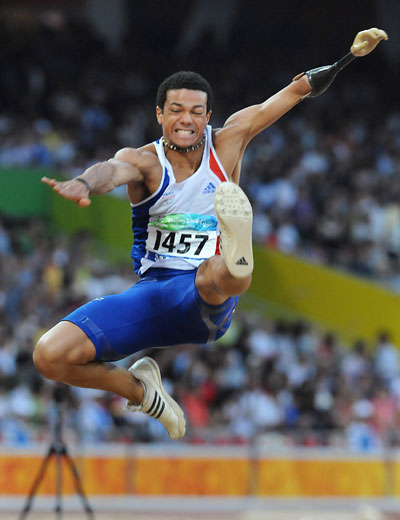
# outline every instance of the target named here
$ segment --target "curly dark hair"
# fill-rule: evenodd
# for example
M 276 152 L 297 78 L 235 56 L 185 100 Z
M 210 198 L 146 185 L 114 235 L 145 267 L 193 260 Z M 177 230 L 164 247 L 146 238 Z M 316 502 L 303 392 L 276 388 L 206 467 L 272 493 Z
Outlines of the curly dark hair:
M 168 90 L 179 89 L 199 90 L 205 92 L 207 95 L 207 113 L 212 109 L 213 99 L 213 93 L 210 85 L 206 79 L 196 72 L 188 71 L 181 71 L 171 75 L 165 79 L 163 81 L 158 88 L 156 101 L 156 105 L 163 110 Z

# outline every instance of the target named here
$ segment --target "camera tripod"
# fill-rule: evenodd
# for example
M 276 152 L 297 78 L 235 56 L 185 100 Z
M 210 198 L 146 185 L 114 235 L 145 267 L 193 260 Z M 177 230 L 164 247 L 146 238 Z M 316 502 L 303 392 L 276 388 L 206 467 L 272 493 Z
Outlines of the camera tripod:
M 76 491 L 81 499 L 83 506 L 89 520 L 94 520 L 94 514 L 85 495 L 77 469 L 69 454 L 66 444 L 62 439 L 62 405 L 65 389 L 64 385 L 59 384 L 54 387 L 53 397 L 55 406 L 55 418 L 53 440 L 50 445 L 47 453 L 43 460 L 38 473 L 29 492 L 25 505 L 19 517 L 19 520 L 24 520 L 31 509 L 32 503 L 39 486 L 43 479 L 50 460 L 54 457 L 56 464 L 56 498 L 55 511 L 57 519 L 62 519 L 63 510 L 62 503 L 62 460 L 65 460 L 72 473 Z

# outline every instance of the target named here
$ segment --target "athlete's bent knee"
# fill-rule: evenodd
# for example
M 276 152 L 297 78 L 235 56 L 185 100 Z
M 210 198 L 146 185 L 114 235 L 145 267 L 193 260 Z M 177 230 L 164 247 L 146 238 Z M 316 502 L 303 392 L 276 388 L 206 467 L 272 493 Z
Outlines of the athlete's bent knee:
M 227 272 L 222 276 L 215 276 L 213 279 L 213 285 L 216 291 L 231 296 L 239 296 L 248 290 L 251 284 L 252 280 L 252 274 L 242 278 L 235 277 L 228 272 Z
M 247 291 L 251 284 L 252 280 L 252 275 L 248 275 L 247 277 L 238 279 L 239 278 L 235 278 L 233 282 L 232 280 L 232 285 L 234 286 L 236 285 L 235 290 L 236 288 L 236 294 L 234 295 L 240 296 L 238 295 L 242 294 Z
M 34 363 L 39 372 L 46 378 L 64 382 L 68 380 L 78 365 L 83 365 L 94 360 L 96 354 L 96 350 L 92 342 L 83 331 L 72 323 L 61 321 L 41 337 L 34 349 L 33 358 Z
M 34 365 L 41 374 L 48 379 L 55 380 L 62 380 L 62 365 L 63 361 L 60 350 L 43 335 L 39 340 L 34 349 L 33 358 Z

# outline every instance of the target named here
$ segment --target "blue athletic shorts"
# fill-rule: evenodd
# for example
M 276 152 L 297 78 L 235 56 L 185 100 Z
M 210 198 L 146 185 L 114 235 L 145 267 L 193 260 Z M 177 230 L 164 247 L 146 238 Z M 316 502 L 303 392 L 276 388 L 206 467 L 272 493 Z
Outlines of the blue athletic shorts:
M 150 269 L 134 286 L 122 293 L 94 299 L 66 316 L 63 320 L 72 322 L 81 328 L 92 341 L 96 349 L 96 360 L 108 361 L 121 359 L 143 349 L 189 343 L 205 344 L 222 336 L 229 327 L 239 297 L 231 297 L 221 305 L 210 305 L 202 300 L 195 285 L 196 270 L 182 271 L 167 269 Z

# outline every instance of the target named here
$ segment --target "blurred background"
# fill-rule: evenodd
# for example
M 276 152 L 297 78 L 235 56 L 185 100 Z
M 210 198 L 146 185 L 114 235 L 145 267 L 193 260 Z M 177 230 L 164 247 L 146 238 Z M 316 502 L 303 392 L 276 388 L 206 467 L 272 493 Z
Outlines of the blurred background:
M 51 440 L 54 417 L 54 385 L 40 376 L 32 365 L 32 349 L 39 336 L 75 307 L 96 297 L 125 290 L 136 281 L 129 257 L 131 243 L 129 206 L 123 189 L 94 200 L 91 207 L 83 210 L 57 198 L 39 180 L 43 174 L 68 179 L 126 146 L 138 147 L 159 137 L 155 116 L 155 96 L 159 82 L 176 70 L 194 70 L 204 75 L 213 86 L 215 101 L 211 123 L 218 128 L 233 111 L 268 98 L 303 70 L 333 63 L 347 53 L 357 31 L 372 27 L 384 28 L 390 36 L 372 54 L 349 65 L 321 98 L 306 100 L 250 143 L 243 162 L 242 185 L 254 204 L 255 282 L 242 300 L 229 333 L 219 342 L 201 346 L 186 345 L 147 352 L 159 362 L 166 384 L 185 409 L 189 432 L 178 446 L 229 447 L 249 464 L 248 450 L 282 451 L 291 469 L 274 468 L 277 481 L 263 476 L 262 464 L 235 481 L 229 494 L 293 495 L 320 494 L 395 496 L 399 492 L 394 461 L 399 443 L 400 368 L 398 312 L 400 308 L 400 113 L 398 89 L 400 70 L 400 3 L 395 0 L 338 1 L 182 0 L 151 2 L 136 0 L 3 0 L 0 5 L 0 443 L 5 452 L 24 453 Z M 143 415 L 125 413 L 123 399 L 105 392 L 64 387 L 64 437 L 78 450 L 89 450 L 101 442 L 131 455 L 139 447 L 169 442 L 160 424 Z M 318 488 L 319 475 L 303 489 L 299 470 L 289 464 L 305 449 L 326 452 L 375 457 L 376 466 L 344 465 L 342 456 L 335 461 L 338 479 Z M 213 489 L 212 463 L 203 484 L 182 482 L 183 489 L 157 488 L 159 493 L 227 493 L 227 489 Z M 2 485 L 2 493 L 23 493 L 30 481 L 16 479 Z M 127 478 L 121 484 L 122 492 L 139 490 Z M 40 459 L 32 459 L 32 475 Z

